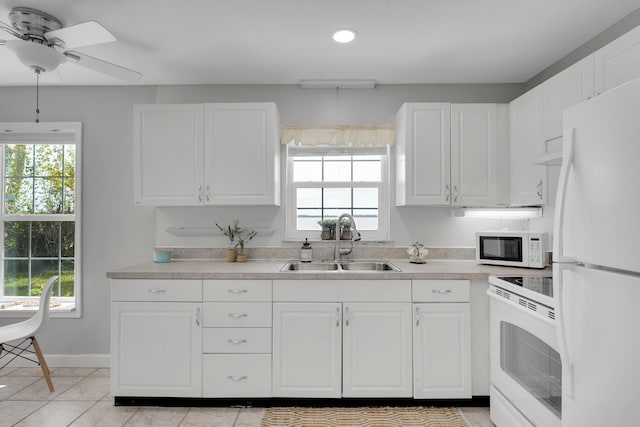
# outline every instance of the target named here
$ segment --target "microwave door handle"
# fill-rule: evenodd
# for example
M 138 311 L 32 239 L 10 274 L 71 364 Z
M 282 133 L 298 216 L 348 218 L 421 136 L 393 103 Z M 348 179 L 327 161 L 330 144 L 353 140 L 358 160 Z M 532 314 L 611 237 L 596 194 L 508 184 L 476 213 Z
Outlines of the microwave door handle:
M 564 218 L 566 203 L 566 194 L 570 171 L 572 166 L 575 144 L 575 128 L 571 128 L 570 132 L 566 132 L 563 141 L 563 157 L 558 186 L 558 191 L 556 199 L 556 207 L 554 219 L 554 233 L 555 231 L 553 253 L 554 261 L 563 262 L 572 262 L 573 260 L 564 256 L 563 239 Z
M 558 341 L 563 371 L 566 370 L 568 381 L 562 384 L 562 391 L 568 398 L 573 399 L 574 393 L 574 384 L 573 365 L 569 356 L 569 350 L 566 335 L 566 323 L 564 313 L 565 308 L 563 291 L 564 289 L 563 278 L 563 270 L 568 270 L 573 268 L 572 264 L 567 264 L 555 269 L 553 280 L 553 291 L 556 296 L 557 307 L 555 307 L 556 321 L 556 334 Z

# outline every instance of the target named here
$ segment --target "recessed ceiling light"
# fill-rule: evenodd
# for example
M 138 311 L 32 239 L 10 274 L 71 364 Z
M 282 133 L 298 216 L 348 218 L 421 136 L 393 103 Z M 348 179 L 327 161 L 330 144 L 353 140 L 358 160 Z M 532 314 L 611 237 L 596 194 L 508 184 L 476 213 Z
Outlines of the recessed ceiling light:
M 333 37 L 334 41 L 335 41 L 339 43 L 348 43 L 353 41 L 356 37 L 356 33 L 354 30 L 346 29 L 342 29 L 335 32 L 334 31 Z

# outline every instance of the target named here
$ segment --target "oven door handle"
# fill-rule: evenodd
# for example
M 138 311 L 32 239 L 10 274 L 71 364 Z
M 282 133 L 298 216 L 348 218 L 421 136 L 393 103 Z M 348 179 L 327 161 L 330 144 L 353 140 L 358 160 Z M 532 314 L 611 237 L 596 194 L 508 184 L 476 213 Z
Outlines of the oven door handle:
M 563 369 L 566 370 L 568 379 L 562 386 L 562 393 L 573 400 L 574 392 L 573 381 L 574 383 L 573 366 L 569 354 L 569 349 L 566 335 L 564 309 L 565 309 L 564 300 L 563 270 L 570 270 L 573 266 L 570 264 L 564 264 L 554 269 L 553 291 L 556 296 L 557 305 L 556 310 L 556 320 L 557 322 L 556 333 Z

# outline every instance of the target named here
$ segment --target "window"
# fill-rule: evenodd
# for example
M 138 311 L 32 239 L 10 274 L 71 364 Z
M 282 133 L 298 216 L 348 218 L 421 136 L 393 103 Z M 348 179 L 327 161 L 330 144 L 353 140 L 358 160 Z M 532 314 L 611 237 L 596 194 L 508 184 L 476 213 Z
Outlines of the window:
M 388 147 L 351 148 L 317 147 L 309 148 L 287 147 L 287 178 L 288 190 L 287 213 L 287 238 L 294 240 L 308 238 L 319 239 L 321 227 L 317 222 L 324 219 L 335 219 L 342 213 L 352 214 L 363 240 L 388 240 Z
M 0 276 L 2 284 L 0 292 L 0 314 L 14 314 L 26 310 L 37 310 L 37 301 L 48 278 L 56 274 L 60 278 L 53 288 L 51 313 L 75 311 L 79 295 L 79 249 L 80 235 L 79 206 L 80 182 L 78 172 L 80 168 L 79 124 L 13 124 L 3 124 L 4 131 L 0 137 L 0 151 L 2 159 L 2 202 L 1 215 L 3 256 Z

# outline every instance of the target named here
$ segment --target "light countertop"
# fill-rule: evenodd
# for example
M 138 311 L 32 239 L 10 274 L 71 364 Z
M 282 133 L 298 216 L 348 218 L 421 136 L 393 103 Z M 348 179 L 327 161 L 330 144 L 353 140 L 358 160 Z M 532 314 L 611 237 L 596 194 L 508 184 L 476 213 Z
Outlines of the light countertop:
M 169 263 L 161 263 L 147 262 L 108 272 L 107 277 L 113 279 L 191 279 L 199 280 L 206 279 L 268 279 L 275 280 L 330 279 L 363 279 L 367 280 L 412 279 L 448 279 L 487 280 L 490 275 L 509 276 L 535 275 L 552 276 L 551 266 L 543 270 L 485 265 L 480 265 L 474 260 L 428 260 L 426 264 L 413 264 L 405 260 L 388 260 L 399 267 L 401 271 L 378 271 L 374 272 L 360 271 L 280 271 L 287 260 L 250 260 L 245 263 L 228 262 L 221 260 L 176 260 Z

